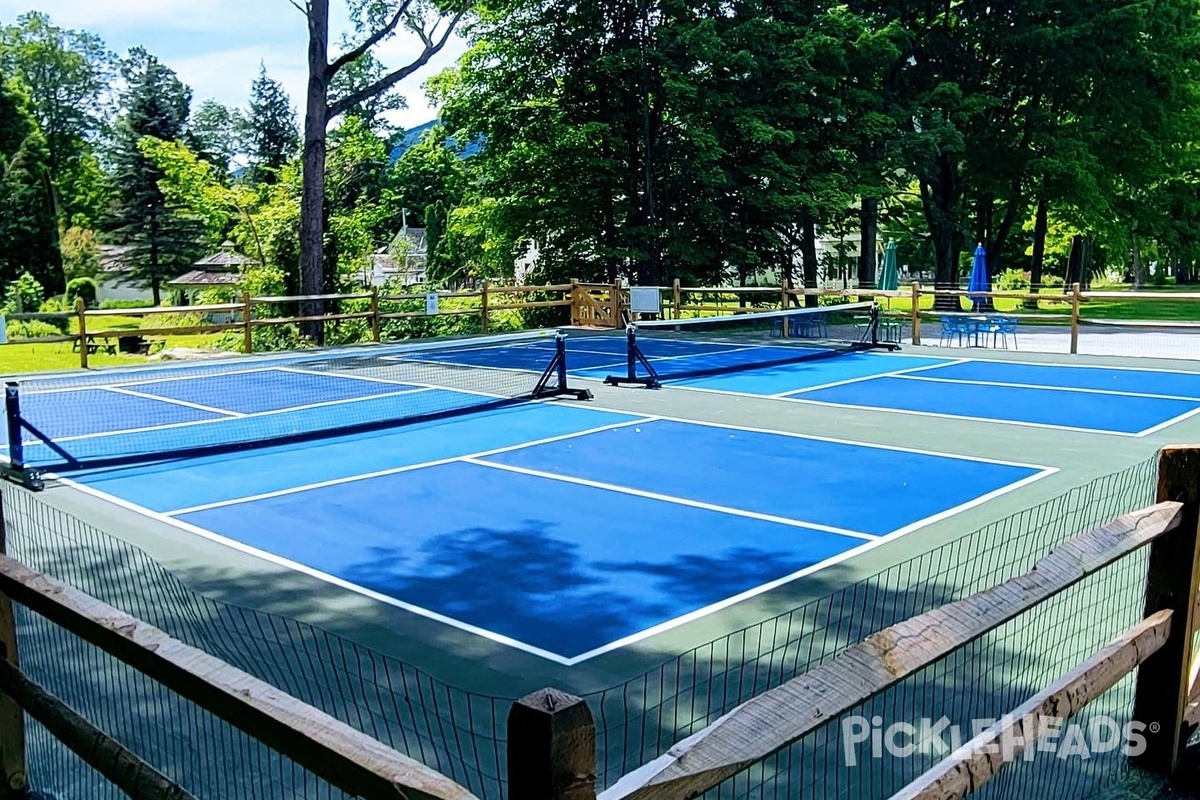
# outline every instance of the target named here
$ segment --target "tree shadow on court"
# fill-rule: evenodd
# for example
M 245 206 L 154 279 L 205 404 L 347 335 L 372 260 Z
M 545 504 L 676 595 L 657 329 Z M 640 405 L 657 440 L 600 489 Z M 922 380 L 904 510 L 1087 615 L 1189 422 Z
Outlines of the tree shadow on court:
M 297 619 L 312 603 L 312 578 L 262 572 L 261 585 L 230 597 L 238 606 L 189 589 L 190 571 L 171 572 L 140 549 L 33 501 L 29 508 L 7 507 L 10 553 L 17 559 L 113 604 L 331 714 L 459 781 L 486 800 L 502 796 L 504 721 L 510 701 L 460 690 L 436 676 Z M 1034 509 L 857 580 L 835 568 L 804 579 L 817 599 L 733 628 L 637 676 L 585 696 L 596 718 L 600 783 L 606 785 L 753 697 L 811 670 L 875 631 L 1026 571 L 1056 543 L 1120 512 L 1098 493 L 1068 499 L 1064 508 Z M 1070 669 L 1140 617 L 1145 562 L 1129 557 L 904 680 L 849 712 L 887 724 L 946 717 L 970 733 L 971 720 L 1000 716 Z M 165 695 L 166 689 L 62 642 L 62 632 L 39 632 L 22 622 L 22 659 L 31 676 L 120 734 L 119 738 L 187 785 L 219 786 L 216 796 L 291 797 L 301 792 L 269 776 L 295 774 L 287 769 L 244 769 L 238 742 Z M 724 791 L 781 798 L 886 797 L 945 755 L 932 749 L 906 758 L 873 755 L 861 745 L 857 765 L 847 765 L 839 719 L 748 770 Z M 470 546 L 447 560 L 448 575 L 414 591 L 453 591 L 440 579 L 473 580 L 498 557 L 540 557 L 548 566 L 509 579 L 515 586 L 500 602 L 515 604 L 551 587 L 556 577 L 579 570 L 570 549 L 547 554 L 539 544 L 544 530 L 477 530 Z M 1055 759 L 1051 753 L 1006 771 L 982 796 L 1085 796 L 1121 778 L 1121 754 L 1109 752 L 1082 759 Z M 72 788 L 74 796 L 103 797 L 108 793 L 76 790 L 87 782 L 64 770 L 61 749 L 41 738 L 31 745 L 31 771 L 46 789 Z M 649 570 L 656 581 L 695 593 L 710 565 L 686 560 Z M 1131 693 L 1128 679 L 1086 712 L 1128 716 Z M 298 614 L 269 614 L 249 607 L 273 597 L 272 610 L 294 608 Z M 607 563 L 610 569 L 647 573 L 641 564 Z M 503 572 L 487 584 L 502 593 Z M 214 741 L 232 743 L 209 752 Z M 1086 517 L 1063 512 L 1086 508 Z M 229 585 L 246 583 L 240 574 Z

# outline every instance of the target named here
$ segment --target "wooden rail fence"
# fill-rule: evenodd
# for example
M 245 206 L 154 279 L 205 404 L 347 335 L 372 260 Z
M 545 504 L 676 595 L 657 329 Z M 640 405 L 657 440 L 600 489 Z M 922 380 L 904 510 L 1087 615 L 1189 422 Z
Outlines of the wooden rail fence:
M 506 745 L 509 800 L 665 800 L 697 797 L 973 641 L 1142 548 L 1149 548 L 1142 620 L 949 755 L 894 796 L 893 800 L 943 800 L 968 796 L 1022 756 L 1048 727 L 1043 723 L 1067 720 L 1137 669 L 1132 720 L 1142 723 L 1147 746 L 1132 762 L 1164 777 L 1176 772 L 1183 746 L 1200 715 L 1200 661 L 1194 651 L 1200 594 L 1200 445 L 1166 447 L 1159 454 L 1157 502 L 1074 537 L 1047 553 L 1023 574 L 876 632 L 816 668 L 746 702 L 596 794 L 597 736 L 586 701 L 552 688 L 535 692 L 514 703 L 509 713 Z M 365 798 L 434 798 L 466 800 L 471 794 L 458 783 L 151 626 L 4 556 L 0 540 L 0 797 L 26 789 L 24 713 L 38 720 L 64 744 L 133 797 L 186 798 L 184 790 L 31 682 L 20 670 L 13 606 L 21 606 L 80 637 L 216 715 L 339 788 Z M 1018 735 L 1016 747 L 995 746 Z
M 479 333 L 490 332 L 496 312 L 569 307 L 570 324 L 577 326 L 620 328 L 631 318 L 629 290 L 620 283 L 572 283 L 522 286 L 495 286 L 485 283 L 476 290 L 385 294 L 376 289 L 355 293 L 296 296 L 242 296 L 237 302 L 203 305 L 88 310 L 79 300 L 74 311 L 13 313 L 6 320 L 21 321 L 41 320 L 68 327 L 73 323 L 75 330 L 57 335 L 9 338 L 8 344 L 69 343 L 79 352 L 80 367 L 88 368 L 90 355 L 100 351 L 116 352 L 130 343 L 129 351 L 146 353 L 165 342 L 162 337 L 242 331 L 241 351 L 254 352 L 254 331 L 264 328 L 310 322 L 333 324 L 359 320 L 366 324 L 371 342 L 385 339 L 387 321 L 461 317 L 477 317 Z M 1118 300 L 1197 302 L 1196 320 L 1200 320 L 1200 293 L 1083 291 L 1077 283 L 1061 294 L 1000 291 L 983 293 L 925 288 L 917 281 L 895 292 L 876 289 L 841 290 L 794 288 L 786 283 L 773 287 L 684 287 L 678 280 L 668 287 L 660 287 L 660 319 L 681 319 L 691 316 L 731 315 L 804 306 L 808 298 L 841 300 L 908 301 L 910 310 L 890 315 L 908 319 L 913 345 L 922 343 L 922 321 L 947 312 L 920 308 L 923 299 L 931 297 L 960 307 L 963 299 L 1011 300 L 1023 303 L 1018 311 L 1003 314 L 1024 322 L 1070 327 L 1070 353 L 1078 354 L 1080 329 L 1090 322 L 1103 322 L 1086 316 L 1088 302 Z M 313 302 L 333 309 L 322 314 L 290 315 L 287 310 L 310 306 Z M 1063 314 L 1031 311 L 1038 303 L 1061 306 Z M 395 309 L 396 304 L 410 305 L 437 302 L 437 308 Z M 154 317 L 189 316 L 193 320 L 155 323 Z M 1178 326 L 1190 324 L 1176 321 L 1142 321 L 1144 325 Z M 112 319 L 140 319 L 138 324 L 113 325 Z M 467 305 L 447 307 L 442 300 L 465 300 Z

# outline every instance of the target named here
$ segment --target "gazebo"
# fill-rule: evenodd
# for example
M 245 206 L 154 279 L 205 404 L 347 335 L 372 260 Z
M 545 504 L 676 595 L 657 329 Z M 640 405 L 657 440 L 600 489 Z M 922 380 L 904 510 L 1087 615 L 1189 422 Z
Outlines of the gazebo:
M 194 269 L 168 282 L 169 287 L 186 292 L 189 300 L 193 300 L 194 293 L 208 289 L 238 287 L 242 280 L 241 271 L 243 267 L 257 265 L 256 261 L 237 252 L 233 241 L 225 241 L 219 251 L 203 258 L 193 264 Z

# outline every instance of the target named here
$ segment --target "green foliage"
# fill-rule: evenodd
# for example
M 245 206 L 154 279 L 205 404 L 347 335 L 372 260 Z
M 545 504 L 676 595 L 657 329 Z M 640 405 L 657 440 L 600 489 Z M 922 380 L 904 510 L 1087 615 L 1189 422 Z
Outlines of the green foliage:
M 116 299 L 108 298 L 101 301 L 99 305 L 100 309 L 122 309 L 143 308 L 152 307 L 153 305 L 150 301 L 137 299 Z
M 1028 290 L 1030 287 L 1030 276 L 1028 272 L 1015 269 L 1008 269 L 993 278 L 993 287 L 998 291 L 1017 291 Z
M 101 261 L 98 237 L 93 230 L 73 225 L 61 234 L 59 244 L 63 262 L 63 271 L 68 282 L 76 278 L 85 277 L 94 278 L 100 273 Z
M 295 113 L 290 100 L 282 85 L 268 76 L 264 65 L 260 67 L 259 75 L 252 84 L 248 111 L 241 119 L 239 124 L 242 147 L 251 160 L 251 181 L 270 184 L 276 182 L 279 172 L 299 148 L 299 136 Z
M 9 339 L 33 339 L 63 335 L 66 331 L 58 326 L 42 320 L 9 320 L 6 324 L 6 332 Z
M 73 307 L 78 298 L 82 298 L 88 308 L 96 305 L 97 283 L 92 277 L 81 277 L 71 280 L 66 287 L 66 301 Z
M 203 160 L 211 164 L 222 179 L 226 179 L 230 163 L 238 149 L 238 132 L 241 125 L 240 114 L 211 99 L 205 101 L 193 112 L 189 123 L 186 137 L 189 147 Z
M 123 112 L 115 127 L 113 183 L 118 194 L 111 220 L 113 242 L 128 246 L 123 258 L 133 282 L 150 288 L 156 305 L 160 302 L 162 281 L 178 276 L 188 269 L 203 249 L 203 222 L 168 201 L 159 184 L 166 175 L 141 151 L 140 142 L 145 136 L 171 142 L 182 137 L 188 117 L 190 90 L 182 84 L 173 72 L 144 50 L 134 49 L 121 70 L 127 86 L 121 96 Z
M 24 272 L 15 280 L 6 285 L 4 296 L 4 308 L 6 313 L 23 312 L 31 312 L 39 309 L 44 297 L 44 287 L 30 273 Z

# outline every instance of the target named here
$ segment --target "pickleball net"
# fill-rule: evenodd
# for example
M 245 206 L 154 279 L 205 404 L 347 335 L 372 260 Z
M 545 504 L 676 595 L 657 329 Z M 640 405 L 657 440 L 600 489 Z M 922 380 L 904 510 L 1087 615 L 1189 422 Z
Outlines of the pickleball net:
M 874 350 L 897 350 L 899 345 L 880 336 L 880 311 L 874 303 L 865 302 L 767 312 L 757 312 L 702 318 L 639 322 L 629 325 L 625 332 L 626 363 L 624 373 L 609 375 L 605 381 L 611 385 L 634 384 L 656 387 L 663 382 L 712 376 L 748 370 L 768 368 Z
M 585 399 L 590 392 L 568 387 L 565 334 L 542 333 L 396 346 L 374 346 L 185 364 L 66 374 L 12 381 L 6 385 L 6 417 L 4 449 L 9 475 L 37 488 L 40 471 L 80 469 L 195 456 L 378 430 L 394 426 L 487 410 L 509 404 L 562 395 Z

